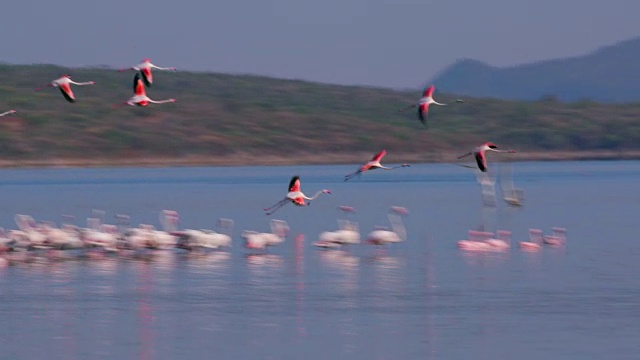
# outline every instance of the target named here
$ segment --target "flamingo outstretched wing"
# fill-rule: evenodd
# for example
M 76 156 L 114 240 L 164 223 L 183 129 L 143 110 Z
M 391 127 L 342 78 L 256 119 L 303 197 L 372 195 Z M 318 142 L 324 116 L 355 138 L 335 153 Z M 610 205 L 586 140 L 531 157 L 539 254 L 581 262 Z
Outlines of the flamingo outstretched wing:
M 134 94 L 137 95 L 146 95 L 144 85 L 138 73 L 136 73 L 134 77 L 133 86 Z
M 141 69 L 140 72 L 142 75 L 142 79 L 147 87 L 151 87 L 153 80 L 151 68 L 147 67 L 145 67 Z
M 423 97 L 432 97 L 435 90 L 435 87 L 432 85 L 425 89 L 425 91 L 423 93 Z
M 381 160 L 386 154 L 386 150 L 383 149 L 383 150 L 378 153 L 373 157 L 371 161 L 377 162 L 381 161 Z
M 420 106 L 418 108 L 418 116 L 423 125 L 427 126 L 426 125 L 426 123 L 428 115 L 429 105 L 428 103 L 423 103 L 425 104 L 420 104 Z
M 62 94 L 68 102 L 74 103 L 75 102 L 75 98 L 74 94 L 71 89 L 70 85 L 66 83 L 59 85 L 59 88 Z
M 486 172 L 487 170 L 486 158 L 484 152 L 478 152 L 474 154 L 478 167 L 482 172 Z
M 289 185 L 289 192 L 301 191 L 300 190 L 300 180 L 299 176 L 296 175 L 291 178 Z

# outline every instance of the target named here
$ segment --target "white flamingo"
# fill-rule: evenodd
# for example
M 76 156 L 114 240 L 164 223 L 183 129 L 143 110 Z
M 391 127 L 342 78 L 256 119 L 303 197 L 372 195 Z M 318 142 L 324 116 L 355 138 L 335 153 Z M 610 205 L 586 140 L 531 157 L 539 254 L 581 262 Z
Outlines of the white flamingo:
M 150 249 L 167 250 L 173 249 L 177 242 L 176 236 L 173 235 L 165 231 L 157 230 L 153 225 L 147 224 L 141 224 L 136 228 L 130 228 L 125 234 L 125 238 L 131 249 L 142 249 L 146 248 Z
M 522 250 L 530 252 L 536 252 L 542 250 L 543 234 L 542 230 L 538 229 L 529 229 L 529 241 L 520 241 L 519 246 Z
M 172 103 L 176 102 L 176 99 L 156 100 L 152 100 L 146 95 L 146 91 L 143 83 L 138 73 L 135 74 L 133 84 L 134 96 L 129 99 L 125 104 L 127 105 L 136 106 L 146 107 L 150 103 L 160 104 L 165 103 Z
M 458 157 L 458 160 L 471 155 L 474 155 L 477 165 L 481 172 L 487 172 L 487 163 L 485 153 L 486 151 L 490 151 L 504 153 L 515 153 L 515 150 L 498 150 L 497 145 L 491 142 L 487 142 L 473 149 L 472 151 Z
M 45 248 L 47 239 L 34 219 L 29 215 L 15 214 L 14 220 L 19 229 L 17 230 L 12 230 L 6 235 L 10 238 L 17 248 L 22 249 L 41 248 Z
M 46 237 L 46 242 L 51 248 L 60 249 L 78 249 L 84 247 L 84 244 L 81 238 L 81 232 L 79 228 L 70 224 L 63 224 L 61 228 L 57 228 L 52 222 L 43 222 L 41 226 L 41 231 Z
M 488 251 L 492 250 L 492 246 L 487 242 L 494 234 L 489 232 L 473 230 L 468 230 L 468 239 L 457 241 L 457 247 L 463 250 L 468 251 Z
M 131 70 L 140 71 L 144 83 L 147 87 L 151 87 L 153 80 L 152 73 L 152 69 L 160 70 L 173 71 L 177 71 L 176 67 L 159 67 L 151 63 L 150 59 L 146 58 L 142 60 L 142 62 L 132 67 L 125 69 L 121 69 L 117 71 L 121 71 L 119 72 Z
M 402 217 L 410 214 L 406 208 L 397 206 L 391 206 L 388 213 L 388 217 L 391 225 L 391 230 L 383 227 L 380 227 L 368 234 L 365 240 L 365 243 L 376 245 L 384 245 L 392 243 L 397 243 L 406 240 L 406 230 L 402 221 Z
M 59 78 L 54 80 L 50 83 L 46 85 L 50 87 L 55 87 L 59 88 L 62 94 L 68 102 L 72 103 L 76 101 L 75 96 L 71 88 L 70 84 L 82 86 L 87 85 L 94 85 L 95 83 L 94 81 L 82 82 L 76 82 L 72 81 L 70 75 L 64 75 Z M 39 88 L 35 90 L 40 90 Z
M 2 113 L 0 113 L 0 117 L 6 116 L 12 114 L 17 113 L 17 111 L 15 110 L 10 110 Z
M 363 165 L 356 171 L 353 173 L 346 175 L 344 181 L 347 181 L 353 177 L 367 171 L 376 169 L 391 170 L 398 168 L 405 167 L 409 167 L 409 164 L 404 164 L 392 167 L 387 167 L 383 166 L 380 162 L 382 158 L 386 155 L 386 150 L 383 150 L 376 154 L 370 161 Z
M 300 188 L 300 178 L 296 175 L 291 178 L 288 189 L 288 192 L 285 198 L 281 200 L 272 206 L 264 209 L 266 211 L 266 215 L 270 215 L 274 213 L 279 209 L 285 205 L 291 203 L 297 206 L 306 206 L 312 202 L 315 199 L 322 194 L 331 194 L 330 190 L 324 189 L 317 191 L 313 196 L 309 197 L 302 192 Z M 306 200 L 310 201 L 307 204 Z
M 433 99 L 433 95 L 436 87 L 433 84 L 423 91 L 423 95 L 419 102 L 408 107 L 398 111 L 402 112 L 415 107 L 418 107 L 418 117 L 422 123 L 422 124 L 426 126 L 427 117 L 428 117 L 429 106 L 433 104 L 434 105 L 445 106 L 448 104 L 438 103 Z M 458 98 L 455 103 L 461 103 L 464 101 Z
M 176 247 L 188 250 L 203 249 L 216 249 L 222 247 L 230 247 L 232 239 L 231 235 L 234 224 L 232 219 L 219 218 L 217 224 L 220 232 L 204 229 L 196 230 L 192 229 L 182 230 L 178 231 L 179 217 L 178 211 L 173 210 L 163 210 L 160 215 L 160 221 L 165 231 L 173 235 L 178 237 Z
M 271 233 L 263 233 L 247 230 L 243 231 L 242 236 L 245 241 L 245 247 L 251 249 L 261 249 L 263 250 L 270 246 L 274 246 L 284 242 L 289 231 L 289 227 L 286 221 L 273 219 L 270 221 Z
M 114 252 L 118 251 L 118 244 L 120 237 L 119 230 L 116 225 L 107 224 L 103 224 L 100 218 L 92 217 L 87 218 L 87 228 L 81 229 L 81 238 L 85 245 L 91 247 L 98 247 L 110 252 Z
M 344 245 L 360 243 L 360 235 L 357 223 L 346 219 L 338 219 L 339 229 L 335 231 L 327 231 L 323 232 L 319 235 L 318 240 L 313 245 L 318 247 L 327 248 L 335 248 Z M 339 209 L 346 213 L 355 213 L 356 211 L 353 207 L 347 206 L 340 206 Z

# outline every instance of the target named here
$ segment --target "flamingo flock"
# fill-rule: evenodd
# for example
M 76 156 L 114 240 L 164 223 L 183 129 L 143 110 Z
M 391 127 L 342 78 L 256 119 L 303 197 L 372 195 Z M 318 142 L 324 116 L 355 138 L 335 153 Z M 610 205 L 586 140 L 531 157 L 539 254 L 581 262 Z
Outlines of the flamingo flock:
M 98 217 L 88 218 L 86 228 L 66 224 L 59 228 L 51 223 L 37 223 L 28 215 L 16 215 L 15 219 L 18 229 L 9 231 L 0 230 L 0 252 L 8 250 L 59 249 L 90 249 L 97 248 L 111 252 L 126 250 L 140 251 L 145 249 L 202 251 L 225 248 L 232 245 L 233 220 L 223 218 L 219 219 L 217 231 L 205 229 L 178 229 L 179 215 L 173 210 L 163 210 L 161 217 L 162 231 L 149 224 L 141 224 L 136 228 L 106 224 Z M 387 214 L 391 227 L 377 227 L 362 239 L 356 222 L 346 219 L 338 219 L 338 230 L 322 232 L 313 244 L 318 248 L 333 249 L 361 243 L 381 246 L 406 241 L 407 235 L 402 219 L 410 213 L 405 207 L 391 206 Z M 122 72 L 133 70 L 133 94 L 123 105 L 146 107 L 150 104 L 174 103 L 176 99 L 153 100 L 147 96 L 147 91 L 154 83 L 153 70 L 176 71 L 175 67 L 159 67 L 146 58 L 137 65 L 117 71 Z M 511 248 L 511 231 L 497 230 L 497 236 L 490 232 L 470 230 L 467 239 L 456 242 L 458 247 L 466 251 L 504 251 Z M 289 226 L 286 221 L 270 219 L 271 232 L 244 230 L 241 235 L 246 248 L 263 251 L 284 242 L 289 233 Z M 512 153 L 517 151 L 500 149 L 492 142 L 485 142 L 457 158 L 462 159 L 472 155 L 475 160 L 476 166 L 462 165 L 477 170 L 484 195 L 491 194 L 495 197 L 494 182 L 488 175 L 487 152 Z M 307 207 L 321 195 L 333 193 L 327 189 L 322 189 L 309 196 L 302 192 L 300 176 L 294 175 L 290 180 L 285 197 L 273 205 L 264 209 L 266 215 L 271 215 L 289 203 L 299 207 Z M 529 240 L 517 242 L 520 248 L 527 251 L 539 251 L 544 245 L 561 246 L 566 245 L 566 228 L 554 227 L 551 235 L 544 236 L 540 229 L 529 229 Z M 418 119 L 426 127 L 430 106 L 448 106 L 434 99 L 435 85 L 430 85 L 424 90 L 420 101 L 398 111 L 403 112 L 416 107 Z M 388 154 L 384 148 L 355 171 L 344 176 L 345 182 L 368 171 L 379 169 L 392 170 L 411 166 L 407 163 L 389 167 L 381 164 L 382 159 Z M 68 102 L 75 103 L 76 98 L 71 85 L 80 86 L 96 85 L 95 81 L 74 82 L 69 75 L 64 75 L 47 84 L 47 86 L 57 88 Z M 522 190 L 516 189 L 511 182 L 510 187 L 503 187 L 505 202 L 512 206 L 522 206 Z M 342 206 L 340 210 L 347 214 L 356 213 L 352 207 Z M 0 117 L 15 114 L 16 109 L 0 113 Z M 122 224 L 128 220 L 128 216 L 121 216 Z M 457 99 L 454 103 L 463 103 L 463 99 Z

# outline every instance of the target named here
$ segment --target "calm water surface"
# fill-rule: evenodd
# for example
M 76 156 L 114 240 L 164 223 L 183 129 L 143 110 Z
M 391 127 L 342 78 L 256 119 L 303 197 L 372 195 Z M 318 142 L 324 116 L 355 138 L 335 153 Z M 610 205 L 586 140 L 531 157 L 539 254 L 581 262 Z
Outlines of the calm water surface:
M 93 207 L 105 210 L 110 221 L 115 213 L 129 214 L 133 224 L 150 223 L 157 226 L 161 209 L 179 210 L 182 228 L 213 228 L 218 217 L 235 219 L 234 246 L 229 250 L 196 255 L 179 252 L 157 252 L 144 259 L 116 256 L 92 259 L 49 260 L 45 255 L 0 269 L 0 358 L 30 359 L 131 358 L 152 359 L 535 359 L 636 359 L 640 350 L 640 248 L 638 218 L 640 210 L 640 161 L 618 162 L 514 163 L 514 183 L 525 191 L 526 200 L 524 208 L 482 208 L 479 186 L 471 170 L 453 165 L 419 165 L 393 171 L 368 173 L 345 184 L 341 178 L 357 166 L 13 170 L 0 170 L 0 225 L 14 229 L 13 214 L 24 213 L 40 220 L 59 221 L 61 214 L 73 215 L 81 226 Z M 357 221 L 364 236 L 378 225 L 389 225 L 385 214 L 390 205 L 405 206 L 411 213 L 405 220 L 408 240 L 384 250 L 362 245 L 343 251 L 320 251 L 311 246 L 321 231 L 337 229 L 338 205 L 352 205 L 359 211 L 350 217 Z M 568 228 L 568 246 L 563 249 L 546 248 L 540 253 L 522 253 L 516 246 L 504 254 L 465 254 L 456 248 L 455 242 L 465 238 L 469 229 L 512 230 L 514 241 L 527 239 L 529 228 L 541 228 L 548 234 L 552 225 Z M 245 229 L 268 232 L 268 219 L 261 209 L 284 197 L 290 175 L 301 175 L 303 192 L 312 193 L 324 187 L 333 191 L 306 208 L 286 207 L 272 217 L 288 221 L 293 237 L 265 254 L 252 254 L 242 247 L 240 233 Z

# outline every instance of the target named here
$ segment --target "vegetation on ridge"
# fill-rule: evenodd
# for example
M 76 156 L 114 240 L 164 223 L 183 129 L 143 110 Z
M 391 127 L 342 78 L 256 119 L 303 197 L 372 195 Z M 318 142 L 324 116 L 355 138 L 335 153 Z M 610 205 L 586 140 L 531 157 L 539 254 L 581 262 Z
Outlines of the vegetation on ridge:
M 549 99 L 532 102 L 466 98 L 464 103 L 432 108 L 426 130 L 418 121 L 415 112 L 399 113 L 399 109 L 419 100 L 420 91 L 397 91 L 380 88 L 329 85 L 295 80 L 284 80 L 256 76 L 185 72 L 154 72 L 154 85 L 147 91 L 151 99 L 178 98 L 175 104 L 150 104 L 147 109 L 120 105 L 132 95 L 133 71 L 122 73 L 109 69 L 70 69 L 48 65 L 0 65 L 0 110 L 17 109 L 18 114 L 0 119 L 0 155 L 5 159 L 17 160 L 52 159 L 87 159 L 178 158 L 192 156 L 207 156 L 212 160 L 268 156 L 302 159 L 305 154 L 332 154 L 331 162 L 353 161 L 353 153 L 368 156 L 385 147 L 391 154 L 420 154 L 416 159 L 427 161 L 436 159 L 443 152 L 459 153 L 488 140 L 505 147 L 529 151 L 594 151 L 603 150 L 624 151 L 640 149 L 640 103 L 618 105 L 590 102 L 562 103 Z M 74 104 L 66 102 L 57 89 L 45 88 L 40 92 L 35 90 L 66 72 L 76 81 L 97 81 L 95 86 L 73 87 L 77 100 Z M 436 100 L 451 103 L 457 97 L 436 92 Z

